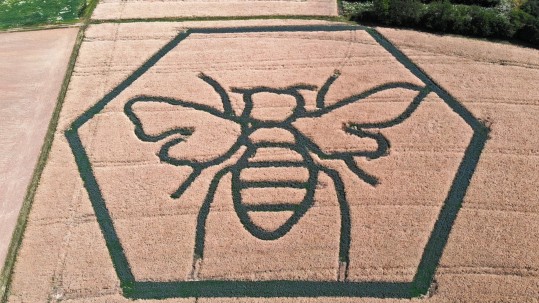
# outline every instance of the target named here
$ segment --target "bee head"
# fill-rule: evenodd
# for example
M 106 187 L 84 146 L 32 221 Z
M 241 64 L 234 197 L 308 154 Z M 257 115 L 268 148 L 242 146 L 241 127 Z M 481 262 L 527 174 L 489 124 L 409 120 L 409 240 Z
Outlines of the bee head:
M 245 107 L 242 116 L 250 120 L 273 123 L 279 123 L 292 120 L 296 116 L 305 112 L 305 100 L 299 91 L 300 89 L 309 90 L 316 90 L 316 86 L 302 85 L 297 85 L 290 87 L 281 89 L 277 89 L 265 87 L 258 87 L 250 89 L 243 89 L 233 88 L 232 91 L 243 94 L 243 99 L 245 103 Z

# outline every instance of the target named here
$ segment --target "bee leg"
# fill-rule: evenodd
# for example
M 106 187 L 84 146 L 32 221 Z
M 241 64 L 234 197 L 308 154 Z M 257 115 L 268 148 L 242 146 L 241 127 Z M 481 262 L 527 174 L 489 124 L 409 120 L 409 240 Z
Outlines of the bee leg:
M 223 176 L 230 172 L 230 167 L 226 167 L 216 173 L 211 182 L 206 196 L 200 210 L 198 214 L 197 220 L 195 240 L 192 269 L 191 273 L 189 277 L 192 280 L 198 280 L 198 274 L 201 268 L 204 251 L 205 233 L 205 227 L 207 218 L 209 214 L 210 208 L 214 198 L 215 193 L 220 182 Z
M 369 174 L 359 167 L 352 157 L 351 156 L 343 159 L 348 168 L 361 180 L 367 183 L 372 186 L 375 186 L 379 184 L 379 179 L 374 176 Z
M 225 114 L 229 116 L 235 116 L 235 114 L 231 104 L 230 98 L 227 93 L 225 89 L 214 79 L 207 75 L 203 73 L 199 73 L 198 77 L 211 86 L 215 91 L 220 96 L 224 111 Z
M 346 197 L 345 187 L 341 177 L 337 171 L 323 166 L 319 166 L 319 169 L 328 175 L 333 181 L 337 195 L 338 202 L 340 207 L 341 222 L 339 256 L 339 268 L 336 280 L 341 282 L 346 281 L 348 277 L 350 244 L 351 240 L 351 224 L 350 209 Z
M 175 192 L 171 194 L 171 198 L 176 199 L 180 198 L 187 189 L 201 173 L 203 169 L 197 168 L 193 168 L 193 170 L 186 180 L 183 182 Z
M 318 92 L 316 100 L 316 104 L 317 108 L 321 109 L 325 108 L 325 98 L 328 91 L 331 86 L 340 75 L 340 71 L 339 70 L 335 70 L 333 74 L 329 77 L 325 83 Z

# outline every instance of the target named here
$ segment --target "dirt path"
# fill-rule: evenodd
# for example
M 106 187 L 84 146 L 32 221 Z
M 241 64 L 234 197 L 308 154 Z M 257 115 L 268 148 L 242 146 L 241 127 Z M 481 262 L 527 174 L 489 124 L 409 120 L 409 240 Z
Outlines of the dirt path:
M 11 33 L 0 34 L 0 65 L 2 69 L 0 77 L 0 162 L 0 264 L 3 264 L 18 215 L 38 158 L 52 113 L 54 109 L 77 33 L 79 28 L 48 30 L 31 32 Z

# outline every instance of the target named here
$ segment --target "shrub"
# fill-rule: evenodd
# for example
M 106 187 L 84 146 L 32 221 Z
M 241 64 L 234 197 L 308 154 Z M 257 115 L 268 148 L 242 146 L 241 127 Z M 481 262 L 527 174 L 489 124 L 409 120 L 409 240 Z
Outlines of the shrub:
M 388 14 L 390 24 L 399 25 L 416 25 L 421 19 L 423 15 L 423 6 L 419 0 L 389 0 Z
M 432 31 L 484 37 L 503 38 L 515 38 L 539 46 L 539 0 L 529 0 L 525 2 L 518 0 L 495 1 L 500 5 L 496 7 L 485 7 L 474 5 L 451 4 L 454 0 L 433 1 L 429 0 L 372 0 L 353 3 L 344 7 L 348 14 L 353 11 L 354 19 L 358 21 L 374 21 L 384 24 L 428 29 Z M 475 1 L 470 0 L 466 3 L 477 3 L 488 0 Z
M 389 15 L 389 0 L 373 0 L 373 5 L 374 13 L 381 22 L 386 23 L 388 15 Z
M 418 0 L 373 0 L 373 11 L 376 16 L 376 19 L 381 22 L 386 24 L 403 25 L 412 25 L 417 23 L 421 19 L 423 8 L 422 3 Z
M 521 10 L 527 13 L 536 18 L 539 18 L 539 0 L 528 0 L 528 1 L 524 3 L 521 7 Z
M 454 33 L 463 34 L 469 34 L 470 29 L 472 26 L 473 17 L 472 16 L 470 7 L 468 6 L 458 5 L 460 6 L 454 6 L 452 11 L 451 18 L 453 19 L 452 30 Z
M 536 46 L 539 46 L 539 19 L 535 19 L 535 22 L 524 25 L 523 27 L 519 29 L 515 35 L 516 38 L 530 43 Z
M 423 18 L 422 22 L 426 28 L 433 30 L 438 31 L 446 32 L 453 28 L 454 19 L 453 12 L 453 7 L 449 1 L 445 1 L 441 2 L 435 2 L 428 5 Z
M 471 5 L 487 7 L 492 7 L 496 6 L 500 4 L 501 0 L 450 0 L 448 1 L 452 4 L 456 4 Z M 439 0 L 422 0 L 423 3 L 432 3 L 437 1 Z
M 370 2 L 343 2 L 343 9 L 346 14 L 351 16 L 353 20 L 358 20 L 369 22 L 379 21 L 379 20 L 374 12 L 374 4 L 371 0 Z
M 523 10 L 516 9 L 511 12 L 511 21 L 514 25 L 516 29 L 515 38 L 531 43 L 535 45 L 539 46 L 539 18 L 532 15 Z
M 494 10 L 482 9 L 473 9 L 470 11 L 471 17 L 471 25 L 469 34 L 477 36 L 487 37 L 510 38 L 513 34 L 512 26 L 508 19 L 504 16 L 499 14 Z

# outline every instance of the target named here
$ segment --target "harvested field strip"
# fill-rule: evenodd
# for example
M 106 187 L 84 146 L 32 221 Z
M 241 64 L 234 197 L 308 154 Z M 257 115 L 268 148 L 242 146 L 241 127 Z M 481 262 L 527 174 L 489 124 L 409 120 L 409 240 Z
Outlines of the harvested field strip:
M 70 57 L 66 73 L 64 77 L 61 89 L 50 121 L 42 148 L 34 172 L 31 182 L 28 186 L 27 193 L 24 199 L 18 218 L 16 227 L 13 233 L 8 252 L 0 274 L 0 301 L 7 301 L 9 293 L 9 286 L 11 282 L 12 274 L 16 259 L 17 254 L 23 238 L 29 214 L 44 167 L 48 159 L 58 122 L 63 103 L 75 65 L 79 50 L 83 40 L 84 32 L 84 28 L 80 28 L 75 44 Z

